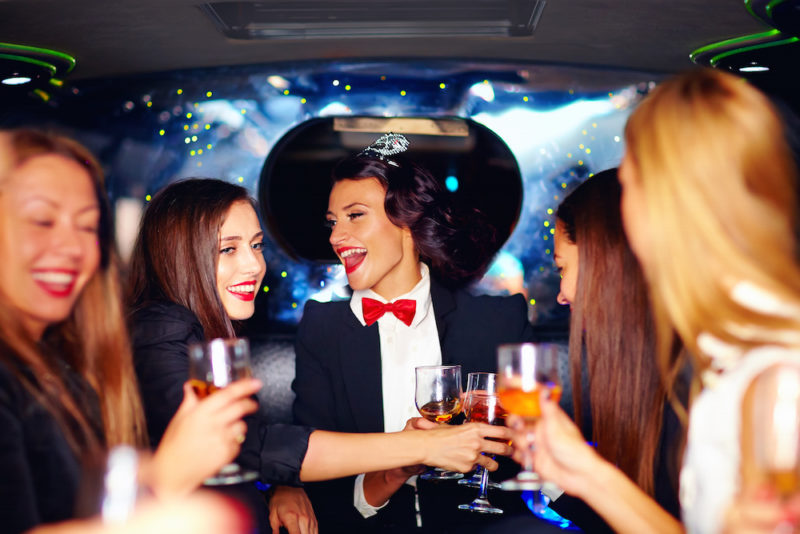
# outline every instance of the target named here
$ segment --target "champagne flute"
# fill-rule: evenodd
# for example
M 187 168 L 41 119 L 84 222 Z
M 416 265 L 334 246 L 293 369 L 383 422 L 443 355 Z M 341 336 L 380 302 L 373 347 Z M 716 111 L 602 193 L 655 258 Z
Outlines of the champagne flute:
M 415 402 L 418 410 L 425 419 L 440 424 L 445 424 L 461 411 L 462 402 L 461 365 L 453 366 L 422 366 L 415 369 L 416 380 L 415 395 Z M 456 472 L 430 469 L 419 476 L 426 480 L 449 480 L 461 478 L 463 474 Z
M 749 423 L 752 427 L 751 432 L 753 460 L 759 476 L 765 477 L 783 500 L 800 491 L 800 367 L 794 365 L 782 364 L 770 368 L 760 374 L 753 382 L 749 403 L 744 406 L 745 411 L 749 416 Z
M 202 399 L 237 380 L 247 378 L 252 376 L 249 345 L 248 341 L 242 338 L 226 339 L 217 338 L 207 342 L 197 343 L 189 345 L 190 377 L 190 383 L 197 396 Z M 238 464 L 232 462 L 222 467 L 218 473 L 204 481 L 204 485 L 226 485 L 255 480 L 258 476 L 257 472 L 241 468 Z
M 468 383 L 468 392 L 465 404 L 465 413 L 467 413 L 467 420 L 473 422 L 482 422 L 497 425 L 504 425 L 506 413 L 500 406 L 496 390 L 496 375 L 492 373 L 470 373 Z M 479 494 L 471 503 L 459 505 L 459 509 L 488 514 L 502 514 L 503 510 L 492 505 L 488 500 L 487 492 L 488 488 L 488 477 L 489 471 L 482 467 L 480 477 Z
M 473 372 L 468 374 L 467 387 L 464 403 L 464 413 L 467 420 L 470 420 L 471 410 L 472 405 L 471 400 L 471 396 L 473 392 L 478 392 L 482 394 L 487 394 L 496 395 L 496 373 Z M 459 480 L 457 484 L 469 487 L 480 488 L 484 467 L 478 465 L 471 477 Z M 496 489 L 501 486 L 497 483 L 489 480 L 487 483 L 488 488 L 492 489 Z M 505 411 L 502 415 L 502 420 L 494 424 L 505 425 Z
M 541 415 L 540 402 L 541 391 L 548 391 L 551 398 L 558 400 L 561 394 L 561 387 L 558 372 L 558 348 L 556 344 L 544 343 L 503 344 L 498 349 L 498 396 L 504 409 L 513 414 L 520 416 L 528 426 L 534 425 Z M 539 476 L 534 472 L 529 454 L 522 469 L 517 476 L 500 484 L 502 489 L 511 491 L 526 490 L 538 491 L 541 487 Z

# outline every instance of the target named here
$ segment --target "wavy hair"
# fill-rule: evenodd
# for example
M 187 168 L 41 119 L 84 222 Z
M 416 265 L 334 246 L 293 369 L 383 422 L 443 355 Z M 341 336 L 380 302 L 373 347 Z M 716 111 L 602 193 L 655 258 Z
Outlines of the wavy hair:
M 443 186 L 428 170 L 402 156 L 390 156 L 394 165 L 376 157 L 360 154 L 345 159 L 338 163 L 332 171 L 332 182 L 376 178 L 386 190 L 384 206 L 389 220 L 396 226 L 410 229 L 413 241 L 422 261 L 428 264 L 434 277 L 441 283 L 450 287 L 460 287 L 476 280 L 484 274 L 492 259 L 496 241 L 496 231 L 486 217 L 477 209 L 457 210 Z
M 146 427 L 133 365 L 128 334 L 125 322 L 117 256 L 114 249 L 112 217 L 105 192 L 103 173 L 99 164 L 86 148 L 68 137 L 31 130 L 20 129 L 3 132 L 0 141 L 5 146 L 11 170 L 36 157 L 56 155 L 78 163 L 84 168 L 92 181 L 100 211 L 98 238 L 100 264 L 83 289 L 70 315 L 65 321 L 48 326 L 41 341 L 29 338 L 22 327 L 18 314 L 8 303 L 8 299 L 0 298 L 0 358 L 13 371 L 25 388 L 55 418 L 76 455 L 83 456 L 103 447 L 121 444 L 146 445 Z M 96 391 L 100 404 L 104 436 L 98 436 L 86 414 L 84 404 L 74 396 L 63 376 L 62 365 L 56 358 L 60 358 L 82 376 Z
M 589 178 L 567 196 L 558 207 L 556 217 L 569 241 L 578 246 L 578 273 L 575 298 L 572 303 L 569 350 L 576 423 L 583 423 L 582 372 L 584 357 L 589 379 L 588 390 L 591 413 L 592 438 L 602 456 L 617 466 L 648 494 L 654 495 L 654 474 L 666 395 L 655 356 L 655 333 L 644 276 L 626 240 L 620 213 L 621 188 L 614 168 Z
M 221 180 L 193 178 L 175 182 L 162 189 L 151 199 L 140 224 L 140 230 L 133 249 L 130 267 L 129 302 L 134 310 L 152 301 L 164 300 L 179 304 L 190 310 L 197 316 L 207 338 L 233 337 L 236 333 L 221 301 L 216 283 L 219 254 L 219 233 L 231 206 L 238 202 L 248 202 L 255 208 L 255 204 L 245 188 Z
M 659 85 L 630 116 L 625 133 L 628 150 L 626 160 L 641 187 L 650 246 L 642 264 L 648 280 L 658 335 L 660 361 L 669 375 L 675 372 L 669 349 L 672 329 L 680 336 L 701 369 L 710 363 L 696 343 L 703 331 L 744 350 L 763 344 L 796 343 L 780 333 L 800 330 L 800 318 L 749 306 L 735 300 L 734 287 L 745 280 L 785 303 L 800 304 L 800 271 L 796 263 L 794 230 L 797 210 L 796 171 L 780 117 L 766 97 L 742 79 L 716 70 L 704 69 L 680 75 Z

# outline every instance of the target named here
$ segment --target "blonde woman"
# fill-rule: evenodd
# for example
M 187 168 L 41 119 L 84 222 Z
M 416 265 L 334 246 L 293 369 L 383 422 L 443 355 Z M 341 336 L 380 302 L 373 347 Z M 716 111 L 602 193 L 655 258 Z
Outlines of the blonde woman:
M 779 117 L 765 96 L 738 78 L 713 70 L 689 72 L 661 84 L 633 113 L 626 128 L 627 149 L 620 171 L 623 221 L 630 243 L 647 277 L 659 340 L 659 355 L 667 378 L 673 376 L 678 364 L 669 357 L 675 332 L 693 356 L 699 393 L 692 402 L 680 484 L 682 513 L 686 531 L 703 533 L 770 531 L 793 514 L 765 491 L 747 455 L 743 455 L 739 437 L 752 431 L 742 424 L 742 402 L 750 381 L 775 363 L 800 361 L 800 273 L 795 260 L 796 172 Z M 589 503 L 619 532 L 682 532 L 685 527 L 661 509 L 618 470 L 585 445 L 575 427 L 553 402 L 544 402 L 542 421 L 535 430 L 535 464 L 541 474 Z M 760 491 L 762 499 L 749 498 Z

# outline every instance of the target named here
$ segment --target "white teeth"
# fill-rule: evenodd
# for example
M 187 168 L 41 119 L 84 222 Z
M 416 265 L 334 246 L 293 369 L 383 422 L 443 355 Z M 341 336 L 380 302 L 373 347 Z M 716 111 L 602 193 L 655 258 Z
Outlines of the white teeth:
M 41 281 L 46 283 L 67 285 L 72 283 L 75 279 L 75 275 L 59 272 L 37 272 L 32 274 L 35 280 Z
M 367 250 L 364 248 L 353 248 L 344 251 L 339 255 L 343 258 L 346 258 L 355 254 L 366 254 Z
M 236 293 L 251 293 L 255 291 L 255 284 L 247 284 L 243 285 L 240 285 L 227 287 L 228 291 Z

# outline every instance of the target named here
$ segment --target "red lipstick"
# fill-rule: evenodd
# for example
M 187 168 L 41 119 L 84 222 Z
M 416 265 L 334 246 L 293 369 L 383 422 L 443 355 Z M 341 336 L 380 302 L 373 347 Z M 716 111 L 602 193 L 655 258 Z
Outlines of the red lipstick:
M 229 293 L 236 298 L 243 301 L 248 302 L 253 301 L 255 297 L 257 284 L 256 280 L 252 280 L 233 285 L 226 288 Z M 243 291 L 240 289 L 244 286 L 253 286 L 253 289 L 249 291 Z

